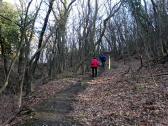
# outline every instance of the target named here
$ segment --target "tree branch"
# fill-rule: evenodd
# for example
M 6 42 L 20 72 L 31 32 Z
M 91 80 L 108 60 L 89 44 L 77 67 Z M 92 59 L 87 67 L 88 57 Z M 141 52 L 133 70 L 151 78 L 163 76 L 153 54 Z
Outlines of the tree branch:
M 16 25 L 20 27 L 22 26 L 18 23 L 11 20 L 11 19 L 0 14 L 0 18 L 2 18 L 9 21 L 14 23 Z
M 103 25 L 104 26 L 102 32 L 101 32 L 100 36 L 95 44 L 95 47 L 96 47 L 96 45 L 100 44 L 102 40 L 102 38 L 104 35 L 105 34 L 105 31 L 107 26 L 107 23 L 110 18 L 114 16 L 118 12 L 122 4 L 121 0 L 120 2 L 118 2 L 116 5 L 113 6 L 112 10 L 114 10 L 114 12 L 112 13 L 112 11 L 111 10 L 109 16 L 103 21 Z M 116 8 L 116 6 L 118 6 L 118 8 L 114 10 L 114 8 Z M 120 5 L 119 4 L 120 4 Z M 119 5 L 119 6 L 118 5 Z

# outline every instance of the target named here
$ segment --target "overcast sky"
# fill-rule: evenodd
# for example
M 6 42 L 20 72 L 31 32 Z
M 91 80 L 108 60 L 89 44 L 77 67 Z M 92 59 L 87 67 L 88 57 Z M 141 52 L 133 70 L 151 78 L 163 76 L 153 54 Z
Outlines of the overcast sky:
M 15 0 L 3 0 L 4 2 L 8 2 L 13 4 L 17 1 Z
M 18 2 L 20 0 L 4 0 L 2 1 L 8 2 L 14 4 Z M 115 1 L 119 1 L 117 0 L 112 0 Z M 100 0 L 100 1 L 101 1 L 102 0 Z

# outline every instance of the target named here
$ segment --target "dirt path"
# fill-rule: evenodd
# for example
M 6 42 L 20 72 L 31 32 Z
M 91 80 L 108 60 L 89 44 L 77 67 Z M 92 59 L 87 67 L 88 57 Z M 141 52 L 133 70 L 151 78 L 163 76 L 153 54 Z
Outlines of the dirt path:
M 73 126 L 71 125 L 78 126 L 83 126 L 76 120 L 75 120 L 70 116 L 67 114 L 73 110 L 72 103 L 74 102 L 75 98 L 75 97 L 78 93 L 83 91 L 86 87 L 86 84 L 81 82 L 79 82 L 58 93 L 53 97 L 49 99 L 44 101 L 35 107 L 35 114 L 33 118 L 34 119 L 29 120 L 25 123 L 21 125 L 17 125 L 20 126 Z
M 44 101 L 39 103 L 35 108 L 35 115 L 33 119 L 29 120 L 24 124 L 19 126 L 110 126 L 119 126 L 123 125 L 132 126 L 136 125 L 139 126 L 168 126 L 168 96 L 167 92 L 168 86 L 167 84 L 168 80 L 168 76 L 162 76 L 151 78 L 151 73 L 154 75 L 161 73 L 166 73 L 165 67 L 161 65 L 162 66 L 156 66 L 150 69 L 145 68 L 145 67 L 138 72 L 136 72 L 140 62 L 132 62 L 126 65 L 122 63 L 113 64 L 112 70 L 107 71 L 103 72 L 100 76 L 92 80 L 88 80 L 89 78 L 85 79 L 87 80 L 74 81 L 74 84 L 70 85 L 70 81 L 65 82 L 67 83 L 51 84 L 56 87 L 61 84 L 69 84 L 63 91 L 57 92 L 53 97 L 49 97 Z M 44 87 L 43 91 L 48 92 Z M 145 78 L 141 78 L 145 75 Z M 50 85 L 46 85 L 47 88 Z M 50 88 L 53 89 L 53 87 Z

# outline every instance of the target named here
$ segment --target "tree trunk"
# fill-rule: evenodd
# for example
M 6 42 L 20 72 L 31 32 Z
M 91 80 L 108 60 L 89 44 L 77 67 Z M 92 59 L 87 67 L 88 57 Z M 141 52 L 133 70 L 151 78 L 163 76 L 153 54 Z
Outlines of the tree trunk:
M 1 26 L 0 29 L 0 39 L 1 53 L 3 58 L 4 72 L 5 78 L 6 78 L 8 71 L 7 65 L 7 61 L 5 53 L 4 41 L 2 36 L 1 35 Z
M 51 11 L 53 6 L 54 0 L 51 0 L 49 4 L 49 7 L 46 15 L 42 29 L 40 34 L 38 46 L 38 48 L 39 50 L 42 46 L 43 39 L 44 35 L 47 25 L 49 17 Z M 35 59 L 34 63 L 33 63 L 31 71 L 32 71 L 32 75 L 36 74 L 35 73 L 36 68 L 37 64 L 38 61 L 40 57 L 41 51 L 39 51 L 36 56 Z

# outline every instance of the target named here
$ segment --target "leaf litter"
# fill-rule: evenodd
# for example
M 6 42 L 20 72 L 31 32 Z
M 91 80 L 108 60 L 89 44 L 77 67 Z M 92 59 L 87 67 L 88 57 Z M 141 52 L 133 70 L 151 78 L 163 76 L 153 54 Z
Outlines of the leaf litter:
M 76 97 L 77 101 L 73 105 L 75 110 L 71 112 L 70 115 L 79 120 L 85 125 L 92 126 L 137 126 L 168 126 L 168 76 L 161 76 L 151 77 L 152 75 L 156 75 L 161 74 L 167 72 L 166 69 L 168 65 L 162 66 L 164 65 L 157 65 L 151 68 L 143 68 L 137 72 L 138 68 L 134 67 L 139 65 L 136 61 L 131 64 L 127 64 L 125 65 L 121 63 L 119 65 L 116 69 L 109 71 L 104 72 L 101 76 L 93 80 L 87 82 L 88 84 L 87 89 Z M 127 70 L 131 68 L 133 70 Z

